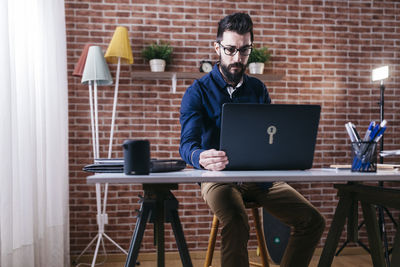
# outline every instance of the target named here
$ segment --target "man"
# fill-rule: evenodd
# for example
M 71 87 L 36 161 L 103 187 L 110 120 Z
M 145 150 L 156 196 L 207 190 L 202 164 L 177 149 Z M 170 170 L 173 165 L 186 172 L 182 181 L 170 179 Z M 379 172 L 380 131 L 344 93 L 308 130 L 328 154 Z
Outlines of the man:
M 223 18 L 219 23 L 217 38 L 214 47 L 216 52 L 219 56 L 219 61 L 210 73 L 195 81 L 187 90 L 182 98 L 180 119 L 181 127 L 181 133 L 180 154 L 185 161 L 196 168 L 217 171 L 223 170 L 229 161 L 225 152 L 218 150 L 220 130 L 222 105 L 227 102 L 250 103 L 271 103 L 270 97 L 263 82 L 244 74 L 249 54 L 252 50 L 253 38 L 253 24 L 249 15 L 242 13 L 236 13 Z M 321 214 L 302 196 L 286 183 L 278 182 L 274 183 L 201 183 L 201 191 L 204 199 L 223 226 L 221 234 L 221 262 L 223 267 L 248 267 L 248 259 L 247 244 L 249 237 L 249 230 L 248 219 L 244 206 L 244 200 L 256 202 L 260 204 L 269 212 L 288 225 L 292 227 L 291 237 L 280 266 L 291 266 L 295 267 L 308 266 L 316 246 L 324 230 L 325 222 Z

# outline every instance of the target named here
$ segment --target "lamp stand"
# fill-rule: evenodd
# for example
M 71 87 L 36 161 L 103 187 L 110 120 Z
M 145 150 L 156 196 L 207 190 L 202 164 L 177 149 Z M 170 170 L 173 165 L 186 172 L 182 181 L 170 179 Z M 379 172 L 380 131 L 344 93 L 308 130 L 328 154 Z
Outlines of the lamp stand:
M 113 107 L 112 117 L 111 124 L 110 134 L 109 147 L 108 156 L 109 160 L 111 158 L 112 148 L 113 138 L 114 130 L 115 118 L 117 102 L 118 94 L 119 81 L 120 71 L 120 63 L 121 59 L 122 58 L 118 57 L 117 71 L 116 76 L 116 80 L 114 96 Z
M 95 247 L 94 256 L 92 262 L 91 267 L 95 266 L 98 253 L 101 243 L 103 247 L 104 254 L 106 253 L 104 245 L 104 238 L 106 238 L 120 250 L 127 255 L 128 253 L 104 232 L 104 227 L 108 222 L 108 216 L 106 212 L 107 199 L 108 191 L 108 183 L 105 183 L 104 189 L 103 210 L 101 204 L 101 187 L 100 183 L 96 183 L 96 195 L 97 217 L 98 233 L 81 253 L 73 262 L 77 262 L 80 258 L 92 245 L 97 238 L 96 249 Z M 98 119 L 98 112 L 97 89 L 97 84 L 94 80 L 94 92 L 92 95 L 92 90 L 91 81 L 89 81 L 89 96 L 91 119 L 92 139 L 93 145 L 94 159 L 99 159 L 99 142 Z M 116 102 L 116 97 L 114 99 L 113 121 L 114 121 L 114 117 Z M 117 95 L 118 87 L 118 81 L 116 87 L 116 92 L 115 96 Z M 110 146 L 109 154 L 108 158 L 110 158 L 111 152 L 111 144 Z M 119 63 L 118 65 L 118 77 L 119 75 Z M 112 142 L 112 134 L 111 136 L 110 142 Z M 93 98 L 94 100 L 94 109 L 93 106 Z
M 380 108 L 380 121 L 381 123 L 384 119 L 384 93 L 385 87 L 383 81 L 384 80 L 381 80 L 380 89 L 380 100 L 379 104 Z M 384 149 L 384 136 L 383 134 L 380 140 L 380 151 L 383 151 Z M 380 163 L 383 164 L 384 159 L 381 155 L 380 158 Z
M 94 115 L 93 100 L 92 85 L 92 81 L 89 81 L 89 96 L 90 110 L 91 122 L 92 140 L 93 154 L 93 158 L 97 158 L 96 145 L 95 128 Z
M 107 235 L 104 231 L 104 227 L 108 222 L 108 216 L 106 212 L 105 213 L 106 208 L 107 198 L 106 190 L 108 189 L 108 183 L 105 184 L 105 187 L 103 203 L 103 211 L 101 211 L 101 187 L 100 183 L 96 183 L 96 195 L 97 213 L 97 217 L 98 233 L 81 253 L 73 262 L 77 262 L 80 258 L 91 246 L 97 238 L 96 249 L 95 247 L 94 256 L 92 262 L 91 267 L 95 266 L 98 253 L 100 247 L 100 243 L 102 243 L 104 254 L 105 254 L 104 242 L 104 238 L 108 239 L 114 245 L 125 254 L 128 255 L 127 251 L 126 251 Z
M 97 159 L 100 157 L 99 154 L 99 134 L 98 115 L 98 97 L 97 86 L 97 82 L 98 81 L 94 80 L 94 112 L 95 128 L 95 132 L 96 150 L 95 159 Z
M 388 267 L 390 267 L 390 260 L 389 256 L 390 252 L 388 246 L 387 232 L 386 231 L 384 216 L 384 211 L 387 211 L 386 212 L 392 220 L 394 224 L 396 224 L 387 208 L 382 206 L 377 206 L 378 211 L 379 221 L 378 220 L 382 242 L 383 240 L 384 250 L 385 260 Z M 384 119 L 384 93 L 385 87 L 383 81 L 384 80 L 381 80 L 380 87 L 380 100 L 379 104 L 380 108 L 380 121 L 382 122 Z M 382 135 L 380 142 L 380 151 L 384 151 L 384 136 Z M 379 186 L 381 187 L 385 186 L 383 181 L 379 181 Z M 380 164 L 383 164 L 384 160 L 384 159 L 381 155 L 380 158 Z
M 388 247 L 388 242 L 385 224 L 384 217 L 384 213 L 385 211 L 397 229 L 397 224 L 395 220 L 389 210 L 385 207 L 381 206 L 377 206 L 379 221 L 378 220 L 381 235 L 381 239 L 384 244 L 384 252 L 386 264 L 387 267 L 390 267 L 390 260 L 389 256 L 391 252 Z M 382 79 L 381 81 L 380 88 L 380 100 L 379 104 L 380 108 L 380 122 L 384 121 L 384 93 L 385 87 Z M 380 151 L 384 151 L 384 136 L 382 135 L 380 142 Z M 335 255 L 338 256 L 345 246 L 348 244 L 349 240 L 346 240 L 345 242 Z M 369 249 L 359 240 L 356 242 L 361 246 L 368 252 L 370 253 Z M 380 156 L 379 160 L 382 165 L 384 161 L 384 157 Z M 359 231 L 364 224 L 363 220 L 358 226 Z M 382 187 L 384 186 L 384 182 L 379 180 L 379 186 Z

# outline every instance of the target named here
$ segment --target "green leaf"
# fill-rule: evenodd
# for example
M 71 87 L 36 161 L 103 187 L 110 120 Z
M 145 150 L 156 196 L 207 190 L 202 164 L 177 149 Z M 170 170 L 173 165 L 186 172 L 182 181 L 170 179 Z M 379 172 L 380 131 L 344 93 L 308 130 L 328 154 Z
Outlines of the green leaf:
M 154 43 L 146 47 L 142 50 L 142 55 L 145 59 L 149 60 L 154 59 L 161 59 L 165 60 L 168 65 L 171 62 L 173 49 L 172 48 L 169 44 L 170 43 L 165 43 L 161 42 L 160 44 Z
M 270 54 L 267 47 L 264 47 L 260 48 L 253 48 L 248 60 L 248 64 L 255 62 L 266 63 L 269 61 L 271 55 Z

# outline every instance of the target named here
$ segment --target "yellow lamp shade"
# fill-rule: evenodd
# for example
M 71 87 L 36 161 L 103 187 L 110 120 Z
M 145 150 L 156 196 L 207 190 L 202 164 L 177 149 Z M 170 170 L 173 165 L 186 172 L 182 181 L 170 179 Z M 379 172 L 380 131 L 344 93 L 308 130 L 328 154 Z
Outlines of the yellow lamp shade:
M 128 31 L 126 27 L 118 26 L 115 31 L 111 41 L 106 52 L 105 57 L 108 63 L 114 63 L 114 64 L 118 62 L 118 58 L 121 58 L 121 62 L 126 63 L 133 64 L 133 57 L 131 48 L 128 36 Z

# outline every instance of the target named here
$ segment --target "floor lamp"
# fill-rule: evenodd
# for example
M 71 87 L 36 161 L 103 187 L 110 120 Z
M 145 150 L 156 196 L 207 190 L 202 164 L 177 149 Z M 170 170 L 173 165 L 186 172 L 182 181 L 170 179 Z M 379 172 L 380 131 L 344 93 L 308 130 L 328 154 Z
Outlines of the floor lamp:
M 112 116 L 109 145 L 108 158 L 111 158 L 114 127 L 119 84 L 120 66 L 121 62 L 132 64 L 133 62 L 133 58 L 128 36 L 128 30 L 124 27 L 117 27 L 104 58 L 101 52 L 101 66 L 106 66 L 109 77 L 112 83 L 110 74 L 105 59 L 111 63 L 117 63 L 117 69 Z M 105 183 L 104 190 L 103 205 L 101 205 L 101 188 L 100 184 L 96 183 L 97 220 L 98 226 L 98 234 L 88 245 L 78 258 L 85 253 L 85 252 L 97 238 L 97 243 L 92 264 L 93 267 L 96 261 L 98 250 L 99 250 L 100 242 L 103 242 L 103 237 L 107 238 L 112 243 L 120 250 L 127 255 L 127 252 L 106 234 L 104 232 L 104 227 L 108 222 L 108 216 L 106 212 L 108 189 L 108 183 Z M 97 113 L 97 97 L 95 97 L 95 114 Z M 99 159 L 98 147 L 95 154 L 95 159 Z M 98 140 L 98 128 L 96 125 L 95 129 L 97 139 Z M 95 115 L 95 122 L 94 124 L 97 125 L 97 115 Z M 100 55 L 99 53 L 98 58 L 97 62 L 100 61 Z M 85 81 L 91 81 L 88 77 Z M 98 142 L 95 142 L 98 146 Z M 96 79 L 94 79 L 95 83 Z
M 128 36 L 128 31 L 126 27 L 118 26 L 115 31 L 111 41 L 106 52 L 105 57 L 108 63 L 117 64 L 116 80 L 114 94 L 113 108 L 110 132 L 108 156 L 109 160 L 111 158 L 114 129 L 118 92 L 120 72 L 120 67 L 121 63 L 129 64 L 133 64 L 133 57 L 130 42 Z
M 380 122 L 384 121 L 384 93 L 385 87 L 383 81 L 388 78 L 389 74 L 389 69 L 387 65 L 382 67 L 378 68 L 372 70 L 372 81 L 380 81 L 380 100 L 379 104 L 380 108 Z M 388 214 L 393 223 L 397 226 L 395 221 L 393 217 L 387 209 L 386 207 L 378 206 L 379 226 L 380 226 L 381 236 L 384 243 L 385 254 L 385 258 L 387 266 L 390 266 L 389 251 L 384 219 L 384 210 Z M 382 134 L 380 141 L 380 151 L 384 150 L 384 139 Z M 348 240 L 346 240 L 342 247 L 339 249 L 335 255 L 338 256 L 339 254 L 348 243 Z M 367 251 L 370 252 L 366 245 L 365 245 L 359 240 L 356 242 L 361 246 Z M 363 220 L 358 226 L 358 231 L 364 224 Z M 380 164 L 383 164 L 383 158 L 384 157 L 380 156 Z M 379 186 L 383 187 L 383 182 L 379 182 Z
M 380 108 L 380 121 L 382 122 L 384 119 L 384 94 L 385 86 L 383 81 L 389 77 L 389 66 L 384 66 L 382 67 L 376 68 L 372 70 L 372 81 L 380 81 L 380 100 L 379 104 Z M 379 225 L 380 227 L 381 235 L 384 245 L 384 250 L 386 263 L 388 267 L 390 267 L 390 260 L 389 256 L 390 252 L 388 247 L 388 243 L 386 230 L 384 218 L 384 210 L 388 214 L 393 223 L 396 224 L 394 219 L 386 207 L 378 206 Z M 384 151 L 384 140 L 383 135 L 380 141 L 380 151 Z M 380 156 L 380 164 L 383 164 L 384 159 L 383 156 Z M 379 182 L 379 186 L 383 187 L 383 181 Z
M 383 82 L 384 80 L 388 78 L 389 74 L 389 71 L 388 66 L 384 66 L 372 70 L 372 81 L 380 81 L 380 100 L 379 104 L 380 108 L 380 121 L 382 122 L 384 119 L 384 94 L 385 86 Z M 383 141 L 383 135 L 380 140 L 380 151 L 383 151 L 384 142 Z M 380 162 L 382 165 L 383 161 L 383 157 L 380 157 Z
M 101 47 L 97 46 L 90 46 L 88 50 L 86 61 L 82 76 L 82 84 L 87 84 L 89 87 L 89 98 L 91 119 L 92 139 L 92 143 L 94 154 L 94 160 L 100 158 L 99 151 L 99 137 L 98 114 L 98 97 L 97 86 L 106 85 L 112 85 L 112 78 L 107 64 L 103 55 Z M 98 233 L 95 237 L 75 260 L 77 261 L 97 239 L 97 242 L 91 266 L 94 267 L 101 242 L 104 249 L 104 243 L 103 238 L 106 238 L 120 249 L 124 250 L 107 235 L 104 232 L 104 225 L 108 223 L 108 218 L 104 208 L 103 213 L 101 210 L 101 185 L 96 182 L 96 197 L 97 215 Z M 104 200 L 106 204 L 106 196 Z

